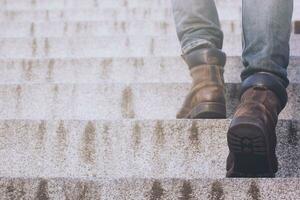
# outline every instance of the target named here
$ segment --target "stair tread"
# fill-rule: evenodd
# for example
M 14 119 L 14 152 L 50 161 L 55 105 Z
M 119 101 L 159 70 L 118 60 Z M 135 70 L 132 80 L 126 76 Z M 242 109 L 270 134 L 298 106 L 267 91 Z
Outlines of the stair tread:
M 2 31 L 0 33 L 0 38 L 37 37 L 68 37 L 81 36 L 79 37 L 87 36 L 91 37 L 102 36 L 123 36 L 125 37 L 131 35 L 163 36 L 176 37 L 175 25 L 174 24 L 173 19 L 169 20 L 131 20 L 116 20 L 82 21 L 63 21 L 41 22 L 0 22 L 0 27 L 2 27 Z M 242 32 L 241 23 L 239 20 L 221 20 L 221 26 L 225 36 L 231 34 L 239 34 Z
M 129 118 L 152 119 L 174 119 L 176 114 L 189 90 L 191 84 L 187 83 L 134 83 L 130 84 L 124 83 L 77 84 L 57 84 L 48 83 L 44 84 L 0 84 L 0 119 L 58 119 L 118 119 Z M 300 93 L 300 84 L 292 83 L 288 88 L 289 101 L 285 109 L 281 114 L 280 119 L 300 119 L 300 107 L 299 103 Z M 228 116 L 231 116 L 238 103 L 238 99 L 240 88 L 240 84 L 234 83 L 226 83 L 227 97 L 227 102 Z
M 181 57 L 136 57 L 122 58 L 118 57 L 104 58 L 83 58 L 73 59 L 69 58 L 61 59 L 0 59 L 0 84 L 45 83 L 119 83 L 190 83 L 191 79 L 188 68 Z M 225 82 L 236 83 L 240 83 L 240 73 L 244 68 L 240 56 L 228 56 L 225 68 Z M 291 83 L 300 83 L 300 56 L 290 57 L 290 65 L 288 69 L 289 78 Z
M 82 21 L 97 20 L 95 21 L 104 20 L 123 20 L 128 19 L 133 20 L 138 19 L 155 20 L 173 20 L 172 8 L 154 8 L 149 6 L 145 8 L 104 8 L 100 9 L 94 8 L 86 9 L 88 8 L 59 9 L 51 10 L 0 10 L 0 21 L 11 21 L 9 22 L 18 21 L 40 22 L 59 21 Z M 219 16 L 221 20 L 241 20 L 241 8 L 234 7 L 230 6 L 223 6 L 223 4 L 219 10 Z M 294 20 L 300 20 L 300 12 L 295 11 L 293 17 Z M 294 8 L 297 10 L 300 8 L 300 5 Z
M 162 37 L 140 36 L 130 36 L 126 37 L 122 36 L 110 36 L 102 37 L 81 37 L 37 38 L 10 38 L 0 39 L 1 46 L 0 51 L 0 59 L 7 58 L 62 58 L 71 57 L 75 58 L 94 57 L 116 57 L 149 56 L 177 56 L 182 55 L 177 37 Z M 242 50 L 241 39 L 241 35 L 229 35 L 225 37 L 224 46 L 224 51 L 229 55 L 240 55 Z M 291 56 L 299 56 L 300 52 L 299 46 L 300 40 L 300 35 L 293 35 L 291 38 Z
M 214 178 L 221 178 L 225 176 L 225 163 L 228 152 L 226 133 L 231 120 L 225 120 L 91 120 L 0 120 L 1 147 L 0 152 L 1 163 L 0 168 L 0 177 L 65 177 L 74 178 L 78 177 L 119 178 L 135 177 L 142 178 L 185 178 L 189 179 Z M 279 160 L 279 171 L 276 177 L 300 177 L 299 165 L 300 161 L 299 149 L 300 125 L 300 120 L 279 120 L 277 128 L 278 142 L 277 153 Z
M 82 8 L 109 7 L 119 8 L 124 7 L 128 8 L 135 7 L 166 7 L 171 8 L 171 0 L 143 0 L 142 2 L 138 0 L 116 0 L 112 1 L 108 0 L 67 0 L 63 1 L 57 0 L 22 0 L 21 2 L 17 0 L 9 0 L 11 1 L 2 0 L 0 2 L 0 6 L 4 9 L 49 9 L 71 8 L 82 7 Z M 228 5 L 237 6 L 241 6 L 242 2 L 237 0 L 233 1 L 228 1 L 220 0 L 216 1 L 216 5 L 221 6 Z M 299 7 L 300 3 L 296 1 L 294 5 Z
M 167 200 L 182 199 L 220 199 L 224 200 L 235 199 L 263 199 L 267 200 L 282 199 L 297 200 L 300 195 L 299 185 L 300 179 L 200 179 L 196 180 L 184 179 L 135 179 L 131 178 L 118 180 L 111 179 L 107 180 L 103 179 L 69 179 L 65 178 L 49 179 L 34 178 L 30 179 L 18 178 L 19 179 L 4 178 L 0 180 L 3 189 L 7 189 L 5 193 L 2 189 L 1 194 L 5 199 L 11 199 L 11 196 L 23 197 L 27 199 L 79 199 L 83 198 L 108 200 L 113 199 L 163 199 Z

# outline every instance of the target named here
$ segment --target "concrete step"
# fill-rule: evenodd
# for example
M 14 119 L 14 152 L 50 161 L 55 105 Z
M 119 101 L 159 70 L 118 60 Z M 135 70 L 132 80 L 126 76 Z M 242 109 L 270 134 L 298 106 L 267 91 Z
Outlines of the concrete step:
M 184 199 L 182 200 L 197 199 L 225 200 L 238 199 L 257 199 L 272 200 L 276 199 L 289 200 L 297 200 L 300 194 L 299 189 L 300 179 L 199 179 L 195 180 L 185 179 L 137 179 L 132 178 L 116 180 L 108 179 L 68 179 L 64 178 L 50 179 L 44 179 L 34 178 L 30 179 L 22 178 L 15 179 L 9 178 L 4 178 L 0 180 L 0 189 L 3 200 L 9 200 L 13 198 L 59 200 L 80 199 L 108 200 L 115 199 L 130 199 L 161 200 L 159 199 L 167 200 Z
M 138 7 L 138 8 L 152 7 L 163 8 L 161 7 L 171 8 L 171 0 L 145 0 L 141 1 L 137 0 L 116 0 L 112 1 L 108 0 L 65 0 L 63 1 L 57 0 L 8 0 L 10 1 L 5 0 L 1 0 L 0 5 L 3 10 L 8 10 L 31 9 L 59 9 L 80 8 L 84 8 L 82 9 L 99 7 L 100 8 L 119 8 L 123 7 L 127 8 Z M 242 4 L 236 0 L 236 2 L 232 2 L 225 0 L 219 0 L 215 2 L 218 6 L 224 5 L 239 6 Z
M 148 7 L 166 7 L 170 8 L 171 4 L 169 0 L 146 0 L 142 1 L 134 0 L 116 0 L 112 1 L 108 0 L 63 0 L 65 1 L 57 0 L 8 0 L 10 1 L 5 0 L 1 0 L 0 3 L 2 10 L 6 10 L 33 9 L 47 9 L 52 10 L 57 9 L 80 8 L 86 9 L 87 8 L 93 8 L 97 7 L 106 8 L 115 8 L 126 7 L 124 8 L 141 7 L 143 8 Z
M 0 22 L 37 22 L 60 21 L 93 21 L 116 20 L 137 20 L 135 19 L 144 20 L 173 20 L 171 8 L 122 8 L 116 9 L 112 8 L 98 9 L 95 8 L 87 9 L 80 8 L 76 9 L 54 10 L 18 10 L 14 11 L 6 10 L 0 10 Z
M 0 34 L 0 38 L 8 38 L 15 37 L 19 38 L 28 37 L 70 37 L 74 36 L 79 37 L 112 36 L 116 36 L 141 35 L 155 36 L 170 35 L 175 36 L 176 34 L 175 28 L 172 22 L 168 21 L 137 20 L 129 20 L 125 21 L 93 21 L 71 22 L 51 22 L 41 23 L 19 22 L 10 22 L 0 23 L 0 27 L 4 30 Z
M 97 119 L 125 119 L 129 118 L 142 119 L 174 119 L 176 114 L 189 90 L 191 84 L 177 83 L 155 83 L 133 84 L 108 84 L 102 83 L 100 84 L 20 84 L 16 85 L 8 84 L 4 84 L 0 85 L 0 119 L 86 119 L 90 120 Z M 281 119 L 300 119 L 300 84 L 291 84 L 288 89 L 288 93 L 290 98 L 287 106 L 280 116 Z M 226 85 L 227 91 L 227 103 L 228 115 L 230 118 L 238 102 L 238 94 L 240 90 L 240 85 L 235 83 L 229 83 Z
M 188 68 L 181 57 L 132 57 L 130 58 L 97 58 L 75 59 L 6 59 L 0 60 L 0 84 L 49 83 L 70 83 L 74 84 L 87 83 L 135 83 L 190 83 L 191 79 Z M 236 83 L 240 83 L 240 74 L 244 68 L 240 57 L 227 57 L 227 63 L 225 67 L 225 82 Z M 291 57 L 288 72 L 289 78 L 292 83 L 300 83 L 300 57 Z
M 170 35 L 175 36 L 176 32 L 173 20 L 167 21 L 138 20 L 116 21 L 109 21 L 92 21 L 70 22 L 51 22 L 41 23 L 19 22 L 6 22 L 0 23 L 0 27 L 2 27 L 3 32 L 0 32 L 0 38 L 23 37 L 70 37 L 75 36 L 79 37 L 88 36 L 113 36 L 140 35 L 159 36 Z M 225 34 L 230 34 L 232 33 L 237 34 L 241 33 L 240 23 L 237 21 L 225 21 L 221 23 Z
M 127 8 L 123 7 L 117 8 L 94 8 L 84 9 L 83 7 L 79 7 L 71 9 L 47 10 L 6 10 L 0 9 L 0 22 L 37 22 L 60 21 L 94 21 L 117 20 L 173 20 L 173 14 L 171 8 L 158 7 L 153 7 L 149 6 L 144 8 Z M 227 5 L 227 6 L 222 5 L 219 9 L 219 16 L 221 20 L 241 20 L 241 7 Z M 296 12 L 296 10 L 300 9 L 300 4 L 295 10 L 293 18 L 295 21 L 300 19 L 300 12 Z
M 171 0 L 145 0 L 141 1 L 137 0 L 116 0 L 112 1 L 108 0 L 63 0 L 65 1 L 57 0 L 8 0 L 10 1 L 4 0 L 0 0 L 0 8 L 7 10 L 30 9 L 55 9 L 78 8 L 93 8 L 97 7 L 101 8 L 112 7 L 117 8 L 124 7 L 128 8 L 137 7 L 164 7 L 171 8 Z M 241 6 L 241 1 L 237 0 L 232 1 L 226 0 L 216 0 L 216 5 L 220 7 L 227 5 L 236 6 Z M 300 6 L 299 2 L 295 1 L 295 6 Z
M 0 177 L 60 177 L 77 178 L 86 177 L 109 178 L 125 178 L 129 177 L 146 178 L 185 178 L 189 179 L 210 178 L 221 178 L 225 177 L 226 158 L 228 153 L 226 134 L 230 120 L 148 120 L 94 121 L 72 120 L 68 121 L 0 120 L 0 156 L 1 160 L 0 171 Z M 277 127 L 278 142 L 277 153 L 279 161 L 279 171 L 276 177 L 300 177 L 300 145 L 299 141 L 300 135 L 300 122 L 295 120 L 280 120 Z
M 76 37 L 54 38 L 10 38 L 0 39 L 0 59 L 7 58 L 71 58 L 98 57 L 132 57 L 155 56 L 176 56 L 181 55 L 180 45 L 176 36 L 172 37 L 130 36 L 126 37 L 122 36 L 110 36 L 104 37 Z M 225 37 L 224 46 L 224 51 L 230 56 L 241 55 L 242 48 L 240 35 L 229 35 Z M 291 38 L 291 56 L 300 56 L 300 35 L 293 35 Z
M 176 36 L 176 32 L 175 27 L 173 20 L 162 21 L 144 20 L 110 21 L 91 21 L 51 22 L 41 23 L 19 22 L 4 22 L 0 23 L 2 30 L 0 33 L 0 38 L 23 37 L 83 37 L 88 36 L 92 37 L 107 36 L 127 36 L 131 35 L 134 36 L 138 35 L 143 36 L 145 35 L 150 36 Z M 221 21 L 222 29 L 225 35 L 234 34 L 241 34 L 242 30 L 240 21 L 234 20 L 225 21 Z M 294 27 L 292 31 L 294 33 Z

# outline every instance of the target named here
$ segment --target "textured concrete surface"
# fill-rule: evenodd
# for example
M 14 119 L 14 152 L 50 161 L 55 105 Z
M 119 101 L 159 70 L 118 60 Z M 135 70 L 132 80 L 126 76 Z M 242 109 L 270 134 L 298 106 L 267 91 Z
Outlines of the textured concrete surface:
M 118 20 L 113 21 L 111 20 L 102 21 L 64 22 L 52 22 L 42 23 L 20 22 L 4 22 L 0 23 L 3 30 L 0 34 L 0 37 L 4 38 L 17 37 L 54 37 L 77 36 L 98 36 L 121 35 L 138 35 L 161 36 L 172 36 L 176 35 L 175 28 L 172 20 L 165 21 L 149 20 L 137 20 L 133 21 L 129 20 L 124 21 Z M 237 34 L 241 33 L 241 25 L 239 21 L 234 21 L 222 21 L 222 27 L 225 34 Z
M 0 193 L 2 196 L 1 200 L 22 199 L 27 200 L 31 199 L 44 200 L 73 200 L 77 199 L 86 200 L 90 199 L 99 200 L 123 199 L 130 200 L 142 199 L 149 200 L 196 200 L 194 199 L 221 200 L 243 199 L 252 200 L 261 200 L 259 199 L 270 200 L 278 199 L 285 200 L 297 200 L 300 195 L 299 183 L 299 179 L 238 179 L 234 180 L 226 179 L 219 179 L 215 180 L 209 179 L 198 179 L 194 180 L 178 179 L 121 179 L 117 180 L 101 179 L 10 179 L 4 179 L 0 179 Z
M 175 35 L 175 28 L 172 21 L 153 21 L 149 20 L 121 21 L 111 21 L 104 20 L 106 21 L 96 21 L 74 22 L 53 22 L 41 23 L 19 22 L 14 23 L 10 22 L 0 23 L 0 27 L 4 30 L 0 33 L 0 37 L 4 38 L 19 37 L 55 37 L 96 36 L 103 36 L 124 35 L 122 36 L 131 35 L 147 35 L 151 36 L 170 35 Z
M 130 118 L 141 119 L 174 119 L 176 114 L 189 90 L 191 84 L 179 83 L 151 83 L 131 84 L 104 83 L 100 84 L 16 84 L 0 85 L 0 119 L 126 119 Z M 289 101 L 286 107 L 279 117 L 282 119 L 300 119 L 300 84 L 291 84 L 288 89 Z M 230 83 L 226 85 L 227 91 L 227 102 L 228 116 L 231 116 L 238 102 L 238 97 L 240 85 L 238 84 Z
M 97 121 L 69 120 L 65 121 L 17 120 L 0 120 L 0 177 L 96 177 L 119 178 L 131 177 L 146 178 L 186 178 L 191 179 L 204 178 L 220 178 L 225 177 L 225 163 L 228 152 L 226 133 L 230 120 L 122 120 L 112 121 L 104 120 Z M 280 120 L 277 128 L 278 142 L 277 152 L 280 167 L 277 177 L 300 177 L 300 122 L 293 120 Z
M 65 37 L 72 36 L 70 37 L 99 36 L 116 36 L 120 35 L 127 36 L 131 35 L 166 36 L 172 37 L 176 36 L 175 26 L 174 25 L 173 20 L 160 21 L 154 20 L 134 20 L 136 21 L 128 20 L 124 21 L 118 20 L 113 21 L 111 20 L 102 21 L 64 22 L 51 22 L 43 23 L 21 22 L 11 23 L 13 22 L 4 22 L 0 23 L 0 27 L 4 30 L 0 32 L 0 38 L 25 37 Z M 227 20 L 221 22 L 222 29 L 225 35 L 234 34 L 238 34 L 242 33 L 241 23 L 237 20 Z
M 91 8 L 85 9 L 76 7 L 78 8 L 68 9 L 42 10 L 0 10 L 0 22 L 8 22 L 6 21 L 14 22 L 22 22 L 26 21 L 33 22 L 63 21 L 90 21 L 113 20 L 137 20 L 135 19 L 144 20 L 173 20 L 172 9 L 170 8 L 157 8 L 153 7 L 139 8 L 126 8 L 122 7 L 114 8 Z M 219 15 L 221 20 L 236 20 L 241 21 L 241 7 L 238 7 L 230 5 L 221 5 L 219 11 Z M 300 9 L 300 4 L 297 6 L 295 6 L 295 11 L 293 17 L 294 20 L 300 20 L 300 12 L 296 12 Z
M 84 9 L 85 8 L 103 7 L 108 8 L 115 7 L 113 8 L 124 7 L 128 8 L 133 7 L 170 7 L 171 5 L 169 0 L 146 0 L 142 1 L 136 0 L 113 0 L 115 1 L 107 0 L 63 0 L 65 1 L 57 0 L 20 0 L 22 1 L 16 0 L 1 0 L 0 3 L 2 9 L 44 9 L 61 9 L 80 8 Z
M 99 7 L 104 8 L 102 7 L 108 8 L 112 7 L 117 8 L 123 7 L 127 8 L 136 7 L 160 7 L 158 8 L 165 7 L 170 8 L 171 6 L 170 0 L 142 0 L 144 1 L 136 0 L 113 0 L 115 1 L 107 0 L 65 0 L 63 1 L 57 0 L 10 0 L 1 0 L 0 5 L 2 9 L 14 9 L 12 10 L 21 9 L 64 9 L 77 8 L 79 7 L 83 9 L 86 8 L 92 8 Z M 216 4 L 220 7 L 228 5 L 241 6 L 241 1 L 237 0 L 215 0 Z M 299 6 L 299 2 L 295 1 L 295 6 Z
M 0 60 L 0 84 L 46 83 L 106 83 L 110 82 L 115 83 L 191 83 L 191 78 L 187 66 L 181 57 L 130 57 L 126 58 L 91 58 L 69 59 L 4 59 Z M 225 82 L 234 83 L 240 83 L 240 73 L 244 68 L 240 57 L 228 57 L 225 69 Z M 289 78 L 291 83 L 300 83 L 300 57 L 291 57 L 288 72 Z
M 1 0 L 0 5 L 2 9 L 60 9 L 77 8 L 79 7 L 83 9 L 86 8 L 103 7 L 107 8 L 112 7 L 117 8 L 124 7 L 128 8 L 133 7 L 171 7 L 171 0 L 142 0 L 144 1 L 136 0 L 113 0 L 115 1 L 107 0 L 63 0 L 65 1 L 57 0 L 20 0 L 22 1 L 16 0 Z M 217 5 L 241 5 L 240 1 L 235 0 L 235 2 L 231 2 L 227 0 L 216 0 Z
M 171 37 L 169 36 L 162 37 L 142 36 L 120 36 L 84 37 L 34 38 L 10 38 L 0 39 L 1 48 L 0 49 L 0 59 L 7 58 L 61 58 L 104 57 L 130 57 L 137 56 L 135 57 L 150 56 L 177 56 L 181 55 L 180 45 L 176 36 Z M 230 35 L 225 38 L 223 50 L 230 56 L 241 55 L 242 48 L 241 39 L 241 35 Z M 290 47 L 292 56 L 300 56 L 300 48 L 298 44 L 300 43 L 300 35 L 293 35 L 291 38 L 291 45 Z
M 144 20 L 172 20 L 172 10 L 169 8 L 150 8 L 152 7 L 144 8 L 127 8 L 121 7 L 117 9 L 115 8 L 107 8 L 103 9 L 99 8 L 93 8 L 87 9 L 79 8 L 69 9 L 47 10 L 0 10 L 0 22 L 6 22 L 8 21 L 13 22 L 38 22 L 61 21 L 89 21 L 112 20 L 137 20 L 135 19 Z

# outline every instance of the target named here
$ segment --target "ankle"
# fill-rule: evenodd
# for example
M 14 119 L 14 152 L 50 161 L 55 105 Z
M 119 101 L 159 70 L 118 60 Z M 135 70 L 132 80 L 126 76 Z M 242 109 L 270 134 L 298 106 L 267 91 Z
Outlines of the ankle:
M 271 103 L 273 104 L 276 101 L 279 105 L 279 112 L 285 108 L 288 98 L 287 94 L 286 89 L 276 76 L 270 73 L 269 73 L 262 72 L 252 75 L 242 82 L 241 91 L 240 97 L 241 101 L 248 99 L 253 99 L 259 101 L 263 101 L 262 99 L 264 99 L 264 101 L 271 101 L 269 100 L 275 101 Z
M 224 66 L 226 62 L 226 54 L 220 50 L 215 48 L 206 48 L 204 49 L 196 49 L 192 51 L 187 53 L 188 54 L 183 55 L 183 58 L 189 67 L 191 69 L 198 66 L 205 65 L 213 65 Z

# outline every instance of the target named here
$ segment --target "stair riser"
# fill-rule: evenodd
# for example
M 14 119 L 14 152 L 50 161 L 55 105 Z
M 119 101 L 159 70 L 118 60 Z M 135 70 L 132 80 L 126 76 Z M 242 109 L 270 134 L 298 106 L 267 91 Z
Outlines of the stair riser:
M 90 180 L 78 179 L 24 179 L 15 179 L 5 178 L 0 180 L 0 193 L 4 200 L 13 199 L 11 197 L 29 199 L 47 199 L 51 200 L 88 199 L 100 200 L 123 199 L 143 199 L 147 200 L 162 199 L 166 200 L 183 199 L 211 199 L 215 200 L 220 199 L 224 200 L 237 199 L 262 199 L 266 200 L 281 199 L 297 200 L 300 195 L 298 187 L 300 183 L 299 179 L 275 179 L 271 180 L 261 179 L 251 179 L 247 180 L 243 179 L 228 179 L 210 180 L 212 179 L 196 180 L 168 179 L 161 180 L 137 179 L 107 180 L 103 179 Z
M 127 21 L 110 21 L 88 22 L 59 22 L 37 23 L 1 23 L 0 26 L 3 29 L 0 33 L 0 38 L 25 37 L 68 37 L 81 36 L 79 37 L 88 36 L 92 37 L 95 36 L 113 36 L 113 35 L 125 37 L 129 35 L 138 36 L 148 35 L 149 36 L 163 36 L 176 37 L 176 32 L 175 27 L 172 20 L 168 21 L 154 21 L 145 20 L 141 21 L 135 21 L 131 22 Z M 239 21 L 222 21 L 222 29 L 225 35 L 234 34 L 238 35 L 242 33 L 241 25 Z
M 16 11 L 0 11 L 0 22 L 37 22 L 60 21 L 88 21 L 121 20 L 137 20 L 135 19 L 144 20 L 172 20 L 172 10 L 168 8 L 155 9 L 150 8 L 140 9 L 135 8 L 129 9 L 119 8 L 121 9 L 98 9 L 64 10 L 48 10 L 44 11 L 42 10 L 28 11 L 24 10 Z
M 173 21 L 173 14 L 172 9 L 168 8 L 155 8 L 151 7 L 145 8 L 121 8 L 108 8 L 94 9 L 96 8 L 85 9 L 81 8 L 80 10 L 76 9 L 56 10 L 30 10 L 6 11 L 0 10 L 0 22 L 37 22 L 60 21 L 94 21 L 117 20 L 154 20 Z M 227 20 L 240 21 L 242 17 L 241 8 L 229 6 L 222 6 L 219 13 L 220 20 Z M 296 21 L 300 19 L 300 12 L 294 12 L 293 19 Z M 297 10 L 300 8 L 300 5 L 294 9 Z
M 26 0 L 22 1 L 10 0 L 11 1 L 2 0 L 0 3 L 1 8 L 10 10 L 21 9 L 50 9 L 48 10 L 56 9 L 79 8 L 85 9 L 86 8 L 96 8 L 94 7 L 104 8 L 109 7 L 107 8 L 115 7 L 113 8 L 122 7 L 129 8 L 136 7 L 140 7 L 144 8 L 151 7 L 170 7 L 171 5 L 170 1 L 161 0 L 151 1 L 143 1 L 143 2 L 136 0 L 129 0 L 131 1 L 123 0 L 112 1 L 106 0 L 102 1 L 94 0 L 81 0 L 77 1 L 71 0 L 62 1 L 58 0 Z
M 0 152 L 1 163 L 0 168 L 0 177 L 98 177 L 121 178 L 129 177 L 148 178 L 186 178 L 190 179 L 207 178 L 220 178 L 225 177 L 225 164 L 228 153 L 226 134 L 230 120 L 205 120 L 193 121 L 181 120 L 159 121 L 25 121 L 11 120 L 9 121 L 0 121 L 0 131 L 1 135 Z M 280 121 L 277 128 L 278 142 L 277 152 L 279 159 L 280 168 L 277 177 L 300 177 L 299 165 L 300 161 L 299 149 L 300 125 L 298 121 Z
M 51 9 L 55 9 L 78 8 L 83 8 L 81 9 L 88 8 L 104 8 L 108 7 L 109 8 L 113 7 L 116 8 L 120 8 L 124 7 L 126 8 L 139 7 L 143 8 L 154 7 L 159 8 L 164 7 L 171 8 L 171 0 L 146 0 L 142 1 L 136 0 L 116 0 L 112 1 L 108 0 L 67 0 L 63 1 L 57 0 L 23 0 L 22 2 L 15 0 L 6 1 L 6 0 L 0 1 L 0 5 L 2 9 Z M 230 5 L 235 6 L 239 6 L 242 4 L 238 1 L 234 2 L 226 1 L 220 0 L 222 1 L 215 1 L 218 6 Z
M 190 88 L 190 84 L 156 84 L 151 83 L 147 84 L 134 84 L 130 85 L 122 84 L 48 84 L 24 85 L 0 85 L 0 119 L 124 119 L 128 118 L 143 119 L 174 119 L 182 103 Z M 280 117 L 282 119 L 300 119 L 300 108 L 299 104 L 300 98 L 300 84 L 291 84 L 288 90 L 289 97 L 289 102 L 287 106 Z M 227 106 L 228 116 L 231 117 L 238 103 L 238 96 L 240 89 L 239 84 L 227 84 Z
M 0 5 L 2 9 L 42 9 L 55 9 L 78 8 L 78 7 L 85 8 L 95 8 L 100 7 L 98 8 L 110 7 L 119 8 L 124 7 L 128 8 L 137 7 L 147 8 L 148 7 L 160 7 L 158 8 L 164 7 L 171 8 L 171 0 L 146 0 L 142 1 L 136 0 L 117 0 L 113 1 L 107 0 L 67 0 L 63 1 L 57 0 L 25 0 L 21 1 L 15 0 L 1 0 Z M 221 8 L 226 5 L 235 6 L 241 6 L 242 2 L 238 0 L 233 1 L 222 0 L 216 1 L 216 5 Z M 295 6 L 299 6 L 300 3 L 295 2 Z
M 181 57 L 157 57 L 155 58 L 126 58 L 72 59 L 30 59 L 28 60 L 24 59 L 0 60 L 0 84 L 12 84 L 35 83 L 102 83 L 106 82 L 133 83 L 190 83 L 191 79 L 188 68 Z M 224 75 L 226 82 L 235 83 L 240 82 L 240 73 L 244 68 L 239 57 L 228 57 Z M 291 57 L 288 72 L 291 83 L 300 83 L 300 57 Z
M 170 36 L 174 37 L 176 33 L 174 25 L 170 22 L 166 22 L 148 21 L 145 20 L 143 21 L 128 22 L 124 21 L 113 21 L 91 22 L 64 22 L 34 23 L 4 23 L 0 24 L 0 26 L 3 30 L 0 34 L 0 38 L 25 37 L 61 37 L 84 36 L 88 37 L 97 36 L 123 36 L 125 37 L 129 35 L 140 36 L 146 35 L 153 36 Z
M 55 38 L 40 38 L 36 39 L 20 38 L 0 39 L 0 59 L 7 58 L 65 58 L 72 57 L 70 58 L 99 57 L 127 57 L 158 56 L 176 56 L 181 55 L 180 45 L 176 36 L 172 37 L 149 37 L 143 36 L 133 37 L 124 37 L 91 37 Z M 225 37 L 223 50 L 230 56 L 241 55 L 242 49 L 241 40 L 242 40 L 240 35 L 233 35 Z M 298 44 L 300 43 L 300 36 L 296 35 L 291 38 L 291 55 L 294 56 L 300 55 L 300 48 Z

